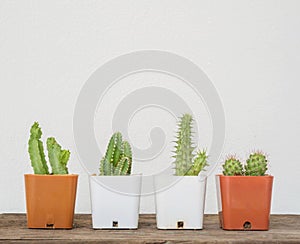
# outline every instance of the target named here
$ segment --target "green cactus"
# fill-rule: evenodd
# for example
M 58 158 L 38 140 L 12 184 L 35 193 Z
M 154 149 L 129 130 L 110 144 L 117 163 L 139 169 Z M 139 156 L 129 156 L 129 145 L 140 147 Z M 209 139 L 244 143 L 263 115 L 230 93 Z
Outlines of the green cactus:
M 226 160 L 224 164 L 223 165 L 223 175 L 230 176 L 240 175 L 244 175 L 244 172 L 242 163 L 237 158 L 233 156 L 229 156 Z
M 268 162 L 266 157 L 263 153 L 259 152 L 257 152 L 250 154 L 250 155 L 246 162 L 245 169 L 245 175 L 250 176 L 264 176 L 266 171 L 267 171 L 267 162 Z
M 35 174 L 49 174 L 49 172 L 45 157 L 43 145 L 42 141 L 40 139 L 42 135 L 42 132 L 40 127 L 39 126 L 38 122 L 34 122 L 30 130 L 30 138 L 28 142 L 28 151 L 30 156 L 31 164 L 33 168 Z
M 192 160 L 194 157 L 193 150 L 194 152 L 194 147 L 192 147 L 192 138 L 191 140 L 192 135 L 191 128 L 192 130 L 192 125 L 191 125 L 193 120 L 192 116 L 188 114 L 184 114 L 180 119 L 179 123 L 178 124 L 177 139 L 175 149 L 175 155 L 173 156 L 175 159 L 175 163 L 174 161 L 176 173 L 175 174 L 180 176 L 181 175 L 185 175 L 190 169 L 192 165 Z
M 128 175 L 131 173 L 132 159 L 132 153 L 130 145 L 127 141 L 122 141 L 122 136 L 120 132 L 115 132 L 112 136 L 107 147 L 106 153 L 104 157 L 101 159 L 100 164 L 100 175 Z
M 205 150 L 201 151 L 198 151 L 198 152 L 195 158 L 194 157 L 194 162 L 192 166 L 188 172 L 187 175 L 192 175 L 190 176 L 198 175 L 200 171 L 205 170 L 204 168 L 209 165 L 207 162 L 208 157 Z
M 129 158 L 125 157 L 122 157 L 120 161 L 118 163 L 114 170 L 114 175 L 124 175 L 129 174 L 128 171 L 130 165 Z
M 126 141 L 123 141 L 122 145 L 123 151 L 123 156 L 127 158 L 128 158 L 128 168 L 127 172 L 130 176 L 131 172 L 132 162 L 132 152 L 130 144 Z
M 60 145 L 56 142 L 55 138 L 51 137 L 47 139 L 47 144 L 48 156 L 50 164 L 52 168 L 52 173 L 55 174 L 68 174 L 68 170 L 67 166 L 66 166 L 70 156 L 70 151 L 66 150 L 62 150 Z
M 38 122 L 34 122 L 31 128 L 30 133 L 30 138 L 28 144 L 28 151 L 30 156 L 31 164 L 34 170 L 34 174 L 49 174 L 47 163 L 45 157 L 43 143 L 40 139 L 41 139 L 42 133 L 41 129 L 39 126 Z M 54 138 L 47 138 L 47 147 L 50 164 L 52 168 L 52 174 L 68 174 L 68 170 L 66 166 L 70 156 L 70 151 L 66 150 L 61 150 L 61 146 L 56 142 Z
M 175 159 L 174 163 L 175 165 L 175 175 L 179 176 L 188 175 L 198 175 L 200 171 L 204 169 L 204 167 L 208 165 L 207 162 L 207 156 L 205 151 L 201 152 L 200 150 L 195 158 L 194 152 L 195 147 L 192 144 L 192 125 L 193 119 L 191 114 L 185 114 L 179 119 L 177 135 L 176 137 L 177 141 L 174 142 L 176 143 L 175 150 L 175 155 L 173 156 Z

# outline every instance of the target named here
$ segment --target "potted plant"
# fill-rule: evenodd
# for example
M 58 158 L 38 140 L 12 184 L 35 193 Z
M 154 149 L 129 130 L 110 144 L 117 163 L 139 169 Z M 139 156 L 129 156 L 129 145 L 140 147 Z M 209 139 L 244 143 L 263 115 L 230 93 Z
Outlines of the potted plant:
M 220 227 L 226 230 L 269 230 L 269 222 L 271 202 L 272 192 L 273 176 L 269 175 L 266 175 L 268 161 L 265 155 L 261 152 L 253 152 L 248 158 L 244 166 L 241 161 L 234 156 L 229 156 L 223 165 L 223 175 L 217 175 L 216 180 L 218 199 L 218 203 L 220 222 Z
M 55 138 L 51 137 L 47 139 L 48 158 L 53 172 L 50 174 L 45 157 L 43 143 L 41 140 L 42 132 L 37 121 L 32 126 L 30 132 L 30 138 L 28 144 L 28 151 L 30 156 L 31 164 L 35 174 L 24 174 L 25 182 L 27 218 L 27 222 L 28 228 L 57 228 L 72 229 L 77 185 L 78 175 L 68 174 L 67 162 L 68 162 L 70 155 L 70 151 L 66 150 L 62 150 L 60 145 L 56 142 Z
M 206 177 L 200 177 L 200 172 L 208 165 L 207 160 L 208 157 L 205 151 L 198 151 L 195 156 L 194 152 L 195 148 L 192 144 L 192 125 L 193 119 L 190 114 L 184 114 L 180 119 L 178 126 L 176 146 L 175 147 L 174 163 L 175 167 L 175 175 L 158 175 L 154 176 L 154 185 L 156 193 L 155 196 L 157 229 L 203 229 L 203 221 L 204 207 L 206 188 Z
M 122 136 L 120 132 L 116 132 L 112 136 L 107 147 L 106 153 L 100 162 L 100 175 L 91 175 L 90 180 L 91 208 L 92 210 L 92 224 L 94 229 L 138 229 L 138 222 L 142 175 L 131 175 L 132 157 L 131 145 L 126 141 L 122 141 Z

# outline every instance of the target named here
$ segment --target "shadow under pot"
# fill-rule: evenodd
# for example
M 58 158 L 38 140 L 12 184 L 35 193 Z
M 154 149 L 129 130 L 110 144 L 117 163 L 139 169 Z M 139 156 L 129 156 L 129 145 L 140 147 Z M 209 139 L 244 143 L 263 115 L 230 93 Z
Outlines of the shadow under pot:
M 26 199 L 27 219 L 27 224 L 28 228 L 63 229 L 71 229 L 73 225 L 74 211 L 75 205 L 78 175 L 70 174 L 72 175 L 48 175 L 24 174 L 25 184 Z
M 216 175 L 217 196 L 218 202 L 218 207 L 220 223 L 220 227 L 225 230 L 268 230 L 269 226 L 271 202 L 272 194 L 273 176 L 265 175 L 267 176 L 232 176 Z

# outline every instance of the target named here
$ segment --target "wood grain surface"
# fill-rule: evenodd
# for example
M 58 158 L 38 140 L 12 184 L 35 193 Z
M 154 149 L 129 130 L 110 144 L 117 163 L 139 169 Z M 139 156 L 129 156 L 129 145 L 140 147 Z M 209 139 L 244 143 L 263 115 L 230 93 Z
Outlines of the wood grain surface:
M 204 222 L 204 230 L 160 230 L 156 229 L 155 215 L 140 215 L 139 230 L 93 230 L 91 224 L 91 215 L 83 214 L 76 214 L 74 221 L 74 228 L 70 230 L 28 229 L 26 225 L 26 214 L 0 214 L 0 242 L 5 243 L 300 243 L 300 215 L 271 215 L 270 231 L 226 231 L 219 228 L 218 215 L 205 215 Z

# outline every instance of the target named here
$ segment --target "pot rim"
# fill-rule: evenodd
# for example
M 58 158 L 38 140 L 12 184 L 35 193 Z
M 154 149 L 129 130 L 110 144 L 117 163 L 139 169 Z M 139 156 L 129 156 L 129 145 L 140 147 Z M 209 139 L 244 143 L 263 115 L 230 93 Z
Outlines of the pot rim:
M 94 184 L 98 184 L 100 187 L 113 192 L 119 194 L 130 196 L 138 196 L 140 197 L 142 193 L 141 194 L 142 180 L 142 174 L 135 174 L 131 175 L 99 175 L 89 175 L 89 183 L 91 188 L 92 181 Z M 134 181 L 139 182 L 139 188 L 140 186 L 139 193 L 132 193 L 122 192 L 118 190 L 115 189 L 115 187 L 112 187 L 108 185 L 101 181 L 102 178 L 105 181 L 104 179 L 112 179 L 116 181 L 117 183 L 118 179 L 122 179 L 123 181 L 122 180 L 123 184 L 125 182 L 130 183 L 128 182 Z M 90 194 L 92 193 L 90 190 Z
M 77 177 L 80 175 L 78 174 L 24 174 L 24 176 L 40 177 L 54 177 L 52 176 L 59 177 Z
M 272 175 L 267 174 L 262 176 L 252 176 L 240 175 L 228 176 L 221 174 L 216 174 L 216 176 L 230 178 L 228 177 L 233 178 L 258 178 L 256 177 L 263 178 L 270 178 L 268 177 L 274 178 L 274 176 Z
M 102 178 L 108 177 L 106 178 L 111 177 L 140 177 L 144 175 L 141 173 L 140 174 L 136 174 L 124 175 L 104 175 L 90 174 L 89 177 L 104 177 Z

